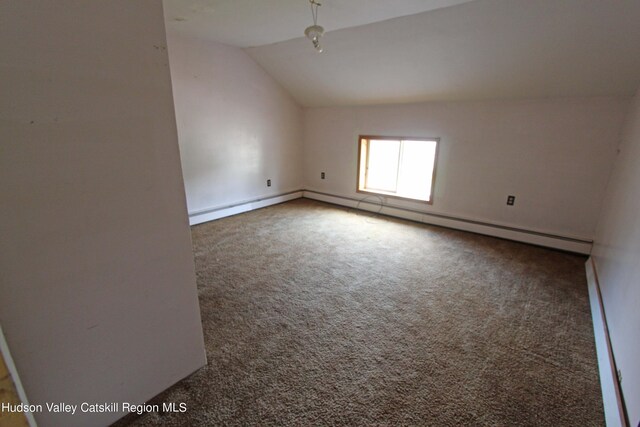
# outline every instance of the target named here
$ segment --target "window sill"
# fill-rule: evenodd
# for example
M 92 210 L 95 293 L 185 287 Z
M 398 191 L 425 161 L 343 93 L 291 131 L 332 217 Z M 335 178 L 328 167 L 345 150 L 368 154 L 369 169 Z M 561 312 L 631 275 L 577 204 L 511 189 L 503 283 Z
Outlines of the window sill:
M 383 192 L 372 191 L 368 190 L 364 190 L 358 189 L 357 193 L 370 195 L 375 196 L 395 199 L 404 201 L 408 202 L 424 204 L 429 205 L 433 205 L 433 196 L 428 201 L 426 200 L 399 196 Z

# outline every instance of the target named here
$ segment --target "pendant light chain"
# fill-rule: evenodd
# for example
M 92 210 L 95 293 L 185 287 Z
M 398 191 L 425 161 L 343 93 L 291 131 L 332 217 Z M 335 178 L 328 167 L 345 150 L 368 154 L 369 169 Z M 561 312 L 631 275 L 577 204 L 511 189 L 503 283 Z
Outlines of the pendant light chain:
M 317 25 L 318 7 L 319 6 L 321 6 L 321 4 L 316 2 L 315 0 L 310 0 L 310 3 L 311 9 L 314 25 Z
M 316 51 L 320 53 L 324 51 L 320 43 L 320 38 L 324 33 L 324 27 L 317 25 L 318 13 L 318 7 L 322 5 L 315 0 L 309 0 L 313 21 L 313 25 L 305 29 L 305 36 L 311 40 Z

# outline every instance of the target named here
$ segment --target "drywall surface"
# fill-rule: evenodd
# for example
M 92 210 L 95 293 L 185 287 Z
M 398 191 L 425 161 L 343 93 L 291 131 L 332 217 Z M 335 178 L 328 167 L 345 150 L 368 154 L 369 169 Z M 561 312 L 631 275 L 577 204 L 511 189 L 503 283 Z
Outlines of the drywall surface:
M 631 427 L 640 424 L 640 367 L 638 363 L 640 352 L 640 342 L 639 338 L 640 322 L 640 239 L 640 91 L 636 94 L 634 105 L 629 115 L 623 138 L 607 190 L 601 217 L 598 226 L 592 255 L 596 265 L 602 298 L 615 361 L 622 374 L 621 386 L 624 397 Z
M 70 1 L 43 2 L 18 0 L 0 2 L 0 198 L 0 320 L 30 404 L 66 403 L 143 402 L 205 364 L 205 358 L 172 98 L 162 4 L 152 0 Z M 105 426 L 122 415 L 118 413 L 50 413 L 46 411 L 34 414 L 39 426 Z
M 580 98 L 580 99 L 436 103 L 411 104 L 387 106 L 315 108 L 305 109 L 304 145 L 305 189 L 352 197 L 363 197 L 356 189 L 357 138 L 359 134 L 414 137 L 440 137 L 440 147 L 435 183 L 434 201 L 432 206 L 416 203 L 402 203 L 409 208 L 580 239 L 592 239 L 607 179 L 611 168 L 625 115 L 628 108 L 629 98 Z M 515 206 L 506 206 L 507 195 L 516 195 Z M 322 171 L 326 172 L 326 180 L 319 179 Z M 389 199 L 389 203 L 400 204 L 397 200 Z
M 607 96 L 616 95 L 632 97 L 640 81 L 640 0 L 481 0 L 353 27 L 326 32 L 320 42 L 325 52 L 318 56 L 310 41 L 299 31 L 295 38 L 272 44 L 266 36 L 246 52 L 288 90 L 300 105 L 307 107 L 394 104 L 410 102 Z M 327 1 L 319 10 L 319 25 L 331 25 L 335 22 L 329 15 L 353 8 L 352 1 Z M 294 3 L 302 8 L 302 1 L 282 2 L 278 5 L 293 10 Z M 211 35 L 222 36 L 223 29 L 217 28 L 206 31 Z M 361 8 L 361 16 L 370 16 L 371 6 Z M 281 15 L 276 12 L 275 21 L 291 15 L 287 11 Z M 390 9 L 403 1 L 386 1 Z M 308 19 L 293 21 L 303 28 Z M 205 20 L 193 19 L 190 29 Z M 255 34 L 260 27 L 251 26 L 249 33 Z M 272 36 L 276 31 L 269 28 L 263 31 Z M 245 27 L 238 26 L 235 31 L 245 33 Z M 264 23 L 273 24 L 272 19 L 263 19 Z M 421 0 L 424 6 L 431 0 Z
M 302 111 L 287 93 L 241 49 L 168 32 L 170 61 L 181 155 L 189 213 L 194 214 L 223 206 L 301 189 L 301 167 Z M 273 185 L 267 187 L 268 178 Z

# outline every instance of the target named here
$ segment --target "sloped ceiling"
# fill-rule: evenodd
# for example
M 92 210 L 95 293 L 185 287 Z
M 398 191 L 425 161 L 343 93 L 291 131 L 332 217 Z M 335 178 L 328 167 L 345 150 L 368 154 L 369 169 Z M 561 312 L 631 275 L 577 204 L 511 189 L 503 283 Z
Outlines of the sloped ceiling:
M 318 54 L 304 37 L 249 48 L 245 50 L 303 106 L 353 105 L 413 102 L 435 100 L 462 100 L 620 95 L 633 95 L 640 84 L 640 0 L 475 0 L 456 5 L 358 26 L 328 31 L 321 40 L 326 52 Z M 255 44 L 256 34 L 239 26 L 236 35 L 210 39 L 222 42 L 238 37 L 231 43 L 240 46 Z M 330 9 L 349 2 L 324 0 L 318 23 L 330 29 L 332 24 Z M 307 5 L 306 12 L 289 24 L 291 32 L 297 27 L 298 35 L 311 20 Z M 267 20 L 277 27 L 279 14 L 274 10 L 272 15 L 266 11 Z M 262 35 L 262 40 L 276 40 L 284 36 L 274 29 L 270 36 Z M 341 26 L 347 24 L 335 18 Z
M 239 47 L 259 46 L 288 40 L 302 36 L 306 27 L 312 24 L 312 19 L 309 0 L 164 0 L 165 20 L 170 31 L 177 31 L 183 34 Z M 319 9 L 319 21 L 326 31 L 330 31 L 362 25 L 402 16 L 409 15 L 467 2 L 472 0 L 318 0 L 322 5 Z

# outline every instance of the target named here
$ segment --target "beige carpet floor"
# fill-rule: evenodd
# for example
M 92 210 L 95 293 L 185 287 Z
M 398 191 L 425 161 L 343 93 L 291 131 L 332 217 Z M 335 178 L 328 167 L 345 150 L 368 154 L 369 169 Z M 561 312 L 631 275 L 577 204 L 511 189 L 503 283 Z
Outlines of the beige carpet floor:
M 519 243 L 362 213 L 318 202 L 303 199 L 192 227 L 192 232 L 208 365 L 158 397 L 159 402 L 185 402 L 189 408 L 185 414 L 151 413 L 121 424 L 137 426 L 211 426 L 215 425 L 260 426 L 360 425 L 365 426 L 604 426 L 604 422 L 583 257 Z

